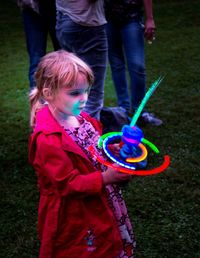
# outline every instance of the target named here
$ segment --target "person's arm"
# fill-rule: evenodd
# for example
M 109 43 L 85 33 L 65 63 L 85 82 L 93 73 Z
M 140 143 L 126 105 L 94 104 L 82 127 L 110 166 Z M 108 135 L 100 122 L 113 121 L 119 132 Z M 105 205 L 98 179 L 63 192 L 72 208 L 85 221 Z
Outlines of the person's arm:
M 145 28 L 144 35 L 147 40 L 151 42 L 151 41 L 155 39 L 155 30 L 156 28 L 153 16 L 153 13 L 152 0 L 143 0 L 144 7 L 145 13 Z
M 72 164 L 78 162 L 78 159 L 72 162 L 73 157 L 69 157 L 65 151 L 58 146 L 60 146 L 59 139 L 56 135 L 46 135 L 42 134 L 38 136 L 37 143 L 37 147 L 36 154 L 34 159 L 31 163 L 34 167 L 40 176 L 48 179 L 57 193 L 62 196 L 77 194 L 80 197 L 96 194 L 101 192 L 104 185 L 123 182 L 131 179 L 131 176 L 127 174 L 118 172 L 117 170 L 112 168 L 108 168 L 105 172 L 99 171 L 94 171 L 88 174 L 84 172 L 88 170 L 88 166 L 87 162 L 82 162 L 81 171 Z
M 60 139 L 55 135 L 48 135 L 40 134 L 37 139 L 37 148 L 35 157 L 32 163 L 37 172 L 41 177 L 46 178 L 50 181 L 53 188 L 58 194 L 63 196 L 76 194 L 81 197 L 98 193 L 102 191 L 103 184 L 103 180 L 101 171 L 95 171 L 91 173 L 87 174 L 89 164 L 82 162 L 81 172 L 76 166 L 75 168 L 74 163 L 78 162 L 78 159 L 73 162 L 74 156 L 69 157 L 65 151 L 61 148 L 59 143 Z

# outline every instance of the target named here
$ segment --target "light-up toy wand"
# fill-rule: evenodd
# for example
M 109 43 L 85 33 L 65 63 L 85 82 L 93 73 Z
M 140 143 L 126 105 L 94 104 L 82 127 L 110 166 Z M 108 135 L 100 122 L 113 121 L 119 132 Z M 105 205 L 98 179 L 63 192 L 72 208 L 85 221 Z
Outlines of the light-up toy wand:
M 158 167 L 151 169 L 147 170 L 143 169 L 146 165 L 147 161 L 146 160 L 148 154 L 147 150 L 145 146 L 146 145 L 150 148 L 157 154 L 159 153 L 158 148 L 152 143 L 146 139 L 144 137 L 142 130 L 135 125 L 145 105 L 151 96 L 163 79 L 163 77 L 159 77 L 152 85 L 147 92 L 144 97 L 142 101 L 134 115 L 131 121 L 130 125 L 124 125 L 121 132 L 112 132 L 102 135 L 99 139 L 98 143 L 98 147 L 103 149 L 105 153 L 112 162 L 104 160 L 97 152 L 93 146 L 89 146 L 88 150 L 99 162 L 107 166 L 107 167 L 111 167 L 121 172 L 140 176 L 151 175 L 163 172 L 170 164 L 170 157 L 167 155 L 164 156 L 164 160 L 162 164 Z M 114 155 L 109 148 L 110 145 L 115 143 L 120 141 L 120 147 L 119 156 Z

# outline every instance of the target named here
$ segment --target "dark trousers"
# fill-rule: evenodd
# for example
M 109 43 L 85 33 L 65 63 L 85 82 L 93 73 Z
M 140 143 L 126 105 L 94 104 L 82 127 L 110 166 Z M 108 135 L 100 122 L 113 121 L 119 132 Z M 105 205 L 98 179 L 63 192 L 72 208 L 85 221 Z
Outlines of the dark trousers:
M 49 33 L 51 38 L 54 50 L 58 50 L 60 48 L 56 37 L 55 26 L 56 22 L 56 18 L 55 1 L 49 1 L 45 5 L 45 1 L 41 1 L 42 3 L 40 6 L 40 14 L 39 14 L 28 8 L 23 9 L 22 14 L 25 34 L 28 54 L 29 54 L 29 80 L 31 90 L 35 85 L 34 74 L 41 57 L 45 55 L 46 53 L 47 42 L 48 34 Z
M 100 119 L 100 112 L 103 106 L 104 94 L 104 83 L 106 71 L 107 61 L 107 40 L 106 33 L 104 25 L 100 26 L 91 27 L 83 26 L 72 21 L 68 16 L 58 12 L 57 15 L 57 26 L 56 24 L 57 37 L 59 41 L 61 47 L 66 50 L 74 53 L 87 63 L 90 66 L 94 73 L 95 79 L 93 86 L 91 88 L 87 103 L 86 104 L 85 111 L 95 118 Z
M 136 109 L 137 109 L 145 94 L 146 74 L 145 62 L 144 41 L 144 27 L 140 19 L 135 19 L 123 25 L 119 25 L 108 21 L 107 27 L 108 47 L 108 52 L 109 60 L 111 68 L 113 81 L 116 91 L 118 103 L 118 106 L 123 107 L 128 112 L 134 113 Z M 130 84 L 130 98 L 129 95 L 129 82 Z M 128 69 L 129 79 L 127 73 Z

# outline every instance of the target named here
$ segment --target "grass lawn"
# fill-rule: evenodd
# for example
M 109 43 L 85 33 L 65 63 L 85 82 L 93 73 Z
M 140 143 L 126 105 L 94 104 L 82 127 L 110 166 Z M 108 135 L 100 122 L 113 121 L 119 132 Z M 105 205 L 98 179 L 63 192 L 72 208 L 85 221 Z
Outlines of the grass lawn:
M 200 56 L 199 52 L 200 32 L 200 21 L 199 16 L 200 0 L 167 0 L 154 0 L 154 10 L 157 27 L 156 39 L 154 43 L 146 46 L 147 74 L 148 86 L 161 75 L 166 75 L 164 80 L 148 103 L 147 107 L 164 121 L 164 125 L 157 127 L 147 127 L 143 128 L 145 136 L 159 147 L 163 155 L 168 153 L 171 158 L 171 166 L 163 173 L 158 175 L 146 177 L 136 177 L 128 186 L 124 188 L 124 192 L 131 219 L 134 225 L 137 242 L 136 258 L 200 258 L 200 188 L 199 165 L 199 131 L 200 89 L 199 85 L 200 79 Z M 23 29 L 19 10 L 13 0 L 1 1 L 0 14 L 0 151 L 0 192 L 1 196 L 0 219 L 0 258 L 33 258 L 37 257 L 39 245 L 36 232 L 37 208 L 39 195 L 35 173 L 27 161 L 27 145 L 29 133 L 29 107 L 27 98 L 28 90 L 28 57 L 26 49 Z M 116 106 L 116 100 L 109 69 L 108 70 L 105 89 L 105 106 Z M 148 166 L 157 166 L 161 160 L 152 155 Z M 49 44 L 49 52 L 52 44 Z

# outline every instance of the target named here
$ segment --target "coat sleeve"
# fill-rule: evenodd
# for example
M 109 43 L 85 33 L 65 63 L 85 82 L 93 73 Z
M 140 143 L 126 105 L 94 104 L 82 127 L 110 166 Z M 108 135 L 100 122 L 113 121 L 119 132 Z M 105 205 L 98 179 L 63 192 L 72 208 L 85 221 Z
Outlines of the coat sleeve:
M 86 163 L 82 171 L 78 170 L 73 164 L 70 158 L 64 150 L 60 147 L 59 138 L 55 135 L 46 135 L 42 134 L 38 136 L 33 164 L 34 167 L 38 173 L 38 176 L 45 178 L 50 181 L 54 190 L 60 195 L 80 194 L 80 197 L 87 195 L 90 195 L 101 192 L 103 183 L 101 171 L 95 171 L 88 174 L 87 165 Z

